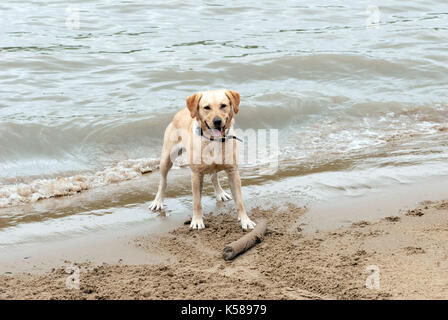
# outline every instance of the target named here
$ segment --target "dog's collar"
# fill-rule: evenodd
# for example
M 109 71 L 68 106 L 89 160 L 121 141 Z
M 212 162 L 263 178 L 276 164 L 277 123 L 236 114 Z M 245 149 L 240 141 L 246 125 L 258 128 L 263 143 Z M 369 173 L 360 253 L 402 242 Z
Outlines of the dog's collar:
M 241 142 L 243 142 L 243 140 L 233 135 L 228 135 L 228 134 L 230 130 L 229 128 L 223 137 L 216 138 L 213 136 L 208 137 L 203 134 L 203 131 L 201 126 L 197 126 L 195 129 L 196 134 L 197 134 L 211 141 L 225 142 L 227 138 L 228 139 L 235 139 Z

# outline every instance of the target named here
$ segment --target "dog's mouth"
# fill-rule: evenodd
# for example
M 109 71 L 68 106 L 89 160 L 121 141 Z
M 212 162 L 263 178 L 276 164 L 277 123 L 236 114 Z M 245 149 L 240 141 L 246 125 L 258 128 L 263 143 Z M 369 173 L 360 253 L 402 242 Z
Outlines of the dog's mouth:
M 206 121 L 204 121 L 205 124 L 208 130 L 211 134 L 212 136 L 216 137 L 220 137 L 224 136 L 225 130 L 225 126 L 222 127 L 218 129 L 216 128 L 212 128 L 208 125 Z

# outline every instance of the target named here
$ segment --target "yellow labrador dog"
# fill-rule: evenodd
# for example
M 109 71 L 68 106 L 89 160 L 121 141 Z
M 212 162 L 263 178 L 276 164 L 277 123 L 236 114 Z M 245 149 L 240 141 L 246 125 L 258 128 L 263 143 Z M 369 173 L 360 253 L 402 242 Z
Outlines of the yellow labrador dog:
M 166 129 L 160 163 L 161 178 L 157 194 L 149 209 L 155 211 L 163 209 L 164 194 L 167 186 L 167 175 L 172 166 L 173 162 L 182 152 L 186 152 L 188 164 L 191 169 L 191 182 L 193 197 L 193 216 L 191 221 L 190 228 L 197 229 L 205 228 L 202 215 L 201 196 L 204 174 L 212 174 L 211 179 L 217 199 L 221 201 L 232 199 L 221 187 L 218 177 L 218 172 L 223 170 L 227 172 L 231 192 L 237 207 L 238 220 L 244 230 L 253 229 L 255 225 L 247 215 L 242 199 L 241 188 L 241 182 L 237 164 L 238 154 L 237 142 L 238 138 L 234 136 L 234 114 L 238 113 L 240 98 L 239 93 L 231 90 L 212 90 L 193 94 L 186 99 L 186 108 L 178 112 Z

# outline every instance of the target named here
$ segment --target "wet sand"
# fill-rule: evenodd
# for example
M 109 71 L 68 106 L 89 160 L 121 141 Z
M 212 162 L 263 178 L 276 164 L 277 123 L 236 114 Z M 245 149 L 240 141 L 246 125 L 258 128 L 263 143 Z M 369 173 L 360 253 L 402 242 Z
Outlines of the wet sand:
M 7 299 L 448 299 L 448 201 L 426 201 L 412 209 L 395 212 L 376 222 L 359 221 L 349 226 L 311 233 L 303 232 L 303 225 L 298 222 L 308 209 L 290 205 L 275 209 L 264 210 L 259 208 L 250 211 L 254 219 L 267 219 L 269 231 L 264 241 L 232 261 L 224 261 L 221 256 L 224 245 L 244 235 L 237 224 L 234 212 L 205 215 L 207 229 L 199 231 L 190 231 L 186 223 L 167 233 L 139 236 L 131 241 L 132 245 L 145 252 L 162 258 L 154 263 L 133 265 L 120 262 L 109 264 L 69 261 L 80 268 L 80 290 L 66 288 L 66 266 L 56 266 L 49 272 L 39 274 L 23 273 L 0 276 L 0 299 Z M 371 275 L 365 270 L 374 266 L 379 272 L 379 288 L 366 289 L 366 279 Z

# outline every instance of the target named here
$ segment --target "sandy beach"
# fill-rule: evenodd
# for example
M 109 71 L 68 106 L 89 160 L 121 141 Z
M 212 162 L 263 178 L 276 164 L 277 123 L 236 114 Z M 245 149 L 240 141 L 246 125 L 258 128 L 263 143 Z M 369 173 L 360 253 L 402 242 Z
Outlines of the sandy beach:
M 7 299 L 448 299 L 448 201 L 425 201 L 413 209 L 396 212 L 385 218 L 375 222 L 359 221 L 349 226 L 329 231 L 303 234 L 301 225 L 296 222 L 307 210 L 291 205 L 272 210 L 253 209 L 252 214 L 255 220 L 263 218 L 268 220 L 268 232 L 263 242 L 232 261 L 224 261 L 221 257 L 223 246 L 242 236 L 243 232 L 237 225 L 232 213 L 206 215 L 206 230 L 192 231 L 184 224 L 167 233 L 137 237 L 132 241 L 133 245 L 161 258 L 158 263 L 130 265 L 121 263 L 105 264 L 71 261 L 70 264 L 79 267 L 80 273 L 79 289 L 66 287 L 67 271 L 65 266 L 55 266 L 48 272 L 39 274 L 23 273 L 0 276 L 0 299 Z M 372 267 L 377 267 L 379 278 L 378 287 L 366 287 L 366 280 Z

